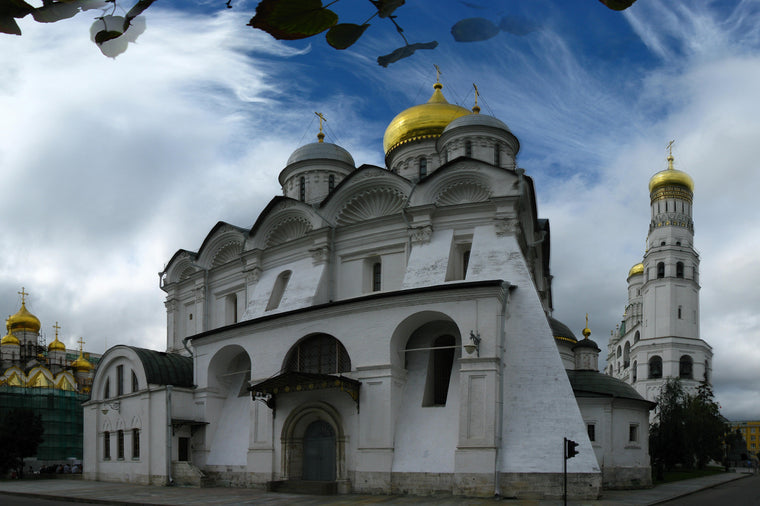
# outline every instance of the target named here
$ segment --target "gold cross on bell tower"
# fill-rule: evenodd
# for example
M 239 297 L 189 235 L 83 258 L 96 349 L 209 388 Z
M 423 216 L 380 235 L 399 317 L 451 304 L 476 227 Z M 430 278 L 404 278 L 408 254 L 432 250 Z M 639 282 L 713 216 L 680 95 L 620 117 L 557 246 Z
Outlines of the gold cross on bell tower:
M 437 64 L 434 64 L 434 66 L 436 70 L 436 82 L 440 82 L 440 76 L 442 72 Z
M 25 302 L 25 297 L 30 294 L 24 291 L 24 287 L 21 288 L 23 289 L 19 292 L 16 292 L 22 296 L 22 304 L 26 303 Z
M 478 104 L 479 95 L 479 91 L 477 86 L 474 82 L 473 85 L 475 92 L 475 103 L 472 109 L 473 113 L 477 114 L 479 113 L 481 109 Z
M 672 154 L 672 147 L 674 143 L 674 140 L 672 140 L 667 144 L 666 149 L 667 149 L 669 153 L 667 158 L 668 164 L 668 169 L 674 169 L 673 163 L 674 159 L 673 155 Z

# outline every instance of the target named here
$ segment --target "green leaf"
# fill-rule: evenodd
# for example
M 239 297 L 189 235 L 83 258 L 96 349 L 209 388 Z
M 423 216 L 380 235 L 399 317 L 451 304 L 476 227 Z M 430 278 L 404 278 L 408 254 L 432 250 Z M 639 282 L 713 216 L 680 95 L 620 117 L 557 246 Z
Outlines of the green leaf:
M 386 68 L 389 64 L 410 56 L 418 49 L 434 49 L 438 44 L 437 40 L 426 43 L 417 43 L 401 47 L 395 50 L 391 53 L 377 58 L 378 64 Z
M 46 4 L 34 10 L 32 13 L 33 18 L 38 22 L 45 23 L 49 23 L 73 17 L 79 12 L 79 7 L 73 2 L 56 2 L 52 3 Z
M 21 31 L 20 28 L 12 16 L 4 15 L 6 16 L 0 16 L 0 32 L 10 34 L 21 35 Z
M 458 42 L 474 42 L 483 41 L 495 37 L 500 31 L 499 27 L 489 20 L 484 18 L 477 17 L 475 18 L 469 18 L 458 21 L 451 29 L 452 36 Z
M 396 9 L 404 4 L 406 0 L 373 0 L 372 2 L 378 10 L 378 14 L 380 18 L 387 18 L 391 16 Z
M 636 0 L 598 0 L 612 10 L 621 11 L 626 9 L 632 5 Z
M 34 7 L 22 0 L 3 0 L 0 4 L 0 18 L 12 17 L 13 18 L 22 18 L 33 11 Z
M 338 20 L 338 15 L 323 6 L 321 0 L 262 0 L 257 7 L 255 15 L 248 24 L 255 28 L 263 30 L 279 40 L 295 40 L 310 37 L 326 30 L 335 25 Z
M 105 30 L 100 30 L 95 36 L 95 42 L 100 45 L 107 41 L 114 39 L 121 36 L 123 32 L 112 30 L 109 31 Z
M 356 42 L 370 25 L 366 24 L 361 25 L 344 23 L 342 24 L 338 24 L 329 29 L 326 35 L 326 39 L 329 45 L 336 49 L 346 49 Z

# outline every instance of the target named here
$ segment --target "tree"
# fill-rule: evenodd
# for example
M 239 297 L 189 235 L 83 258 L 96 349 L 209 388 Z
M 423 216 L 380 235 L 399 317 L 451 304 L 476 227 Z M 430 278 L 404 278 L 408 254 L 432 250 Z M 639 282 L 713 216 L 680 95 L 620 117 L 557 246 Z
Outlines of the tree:
M 409 43 L 397 19 L 396 10 L 405 4 L 405 0 L 369 0 L 367 19 L 359 23 L 341 22 L 338 14 L 330 8 L 340 0 L 333 0 L 323 6 L 322 0 L 261 0 L 248 25 L 267 32 L 278 40 L 293 40 L 311 37 L 326 32 L 326 42 L 335 49 L 346 49 L 355 43 L 370 26 L 370 21 L 377 17 L 389 21 L 403 40 L 404 45 L 377 59 L 379 65 L 384 66 L 409 56 L 422 49 L 433 49 L 439 45 L 437 41 Z M 30 15 L 38 22 L 48 23 L 66 19 L 86 10 L 101 9 L 103 14 L 97 18 L 91 30 L 92 39 L 106 56 L 114 57 L 127 49 L 128 42 L 133 42 L 146 27 L 142 15 L 156 0 L 124 0 L 124 4 L 132 5 L 128 11 L 115 0 L 42 0 L 42 6 L 36 8 L 23 0 L 1 0 L 0 5 L 0 32 L 21 35 L 21 30 L 15 20 Z M 502 31 L 515 33 L 515 19 L 508 16 L 502 16 L 498 22 L 480 17 L 463 19 L 452 26 L 451 33 L 457 42 L 478 42 L 494 37 Z M 623 11 L 637 0 L 598 0 L 612 10 Z M 219 0 L 220 7 L 233 8 L 232 0 Z M 116 15 L 117 6 L 128 13 L 123 16 Z M 517 31 L 525 31 L 524 26 Z
M 659 474 L 663 470 L 669 470 L 679 465 L 686 468 L 704 468 L 710 460 L 722 461 L 724 439 L 728 428 L 719 412 L 719 406 L 715 400 L 710 385 L 704 381 L 699 386 L 696 394 L 690 395 L 686 393 L 679 378 L 668 378 L 657 399 L 658 405 L 656 409 L 655 421 L 650 428 L 650 454 L 653 466 Z
M 704 468 L 710 460 L 723 461 L 723 443 L 728 427 L 719 411 L 719 406 L 714 397 L 711 386 L 707 382 L 702 381 L 696 394 L 688 397 L 685 409 L 686 422 L 685 431 L 690 440 L 692 453 L 698 469 Z
M 0 419 L 0 460 L 0 474 L 4 474 L 9 470 L 16 470 L 19 477 L 23 477 L 24 458 L 36 455 L 38 446 L 42 441 L 42 435 L 44 431 L 40 415 L 35 414 L 31 409 L 14 409 L 4 413 Z

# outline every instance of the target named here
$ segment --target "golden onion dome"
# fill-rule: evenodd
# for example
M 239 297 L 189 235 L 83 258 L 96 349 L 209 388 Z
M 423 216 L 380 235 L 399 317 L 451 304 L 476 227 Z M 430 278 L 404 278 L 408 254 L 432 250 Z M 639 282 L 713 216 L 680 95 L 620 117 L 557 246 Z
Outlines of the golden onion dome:
M 673 156 L 669 155 L 667 159 L 668 161 L 668 168 L 655 174 L 650 180 L 649 185 L 649 189 L 650 193 L 661 187 L 674 185 L 686 187 L 689 191 L 693 192 L 694 187 L 694 183 L 692 179 L 688 174 L 673 167 Z
M 38 333 L 41 327 L 40 320 L 26 309 L 24 301 L 19 311 L 8 319 L 6 323 L 8 329 L 13 330 L 26 331 Z
M 465 115 L 471 114 L 471 111 L 463 107 L 448 103 L 441 91 L 443 85 L 437 81 L 434 86 L 434 92 L 427 103 L 414 106 L 402 111 L 391 122 L 384 133 L 383 145 L 386 155 L 393 149 L 402 144 L 413 141 L 428 138 L 436 138 L 440 136 L 446 126 L 455 119 Z
M 57 335 L 56 337 L 48 346 L 48 351 L 66 351 L 66 347 L 65 344 L 58 340 Z
M 631 268 L 628 274 L 628 278 L 634 275 L 643 274 L 644 270 L 644 266 L 643 263 L 638 263 L 631 267 Z
M 92 365 L 89 361 L 85 359 L 81 351 L 80 350 L 80 354 L 78 358 L 72 362 L 71 366 L 77 371 L 88 372 L 93 369 Z
M 0 345 L 20 345 L 20 341 L 13 334 L 9 332 L 8 334 L 3 337 L 0 341 Z

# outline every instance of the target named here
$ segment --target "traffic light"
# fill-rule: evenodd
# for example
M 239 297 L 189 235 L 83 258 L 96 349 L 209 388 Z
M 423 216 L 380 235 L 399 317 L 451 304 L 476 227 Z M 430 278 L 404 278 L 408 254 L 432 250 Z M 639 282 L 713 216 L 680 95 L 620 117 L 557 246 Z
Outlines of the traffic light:
M 577 451 L 578 443 L 570 439 L 566 440 L 566 453 L 565 458 L 567 459 L 572 458 L 578 454 L 578 449 Z

